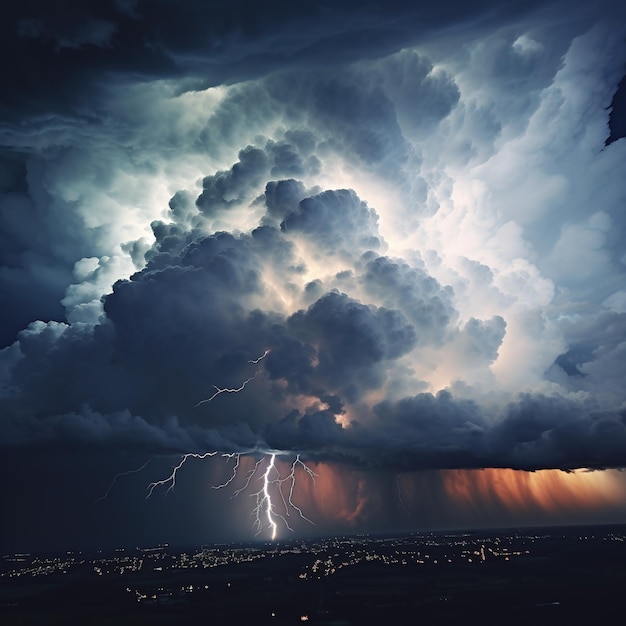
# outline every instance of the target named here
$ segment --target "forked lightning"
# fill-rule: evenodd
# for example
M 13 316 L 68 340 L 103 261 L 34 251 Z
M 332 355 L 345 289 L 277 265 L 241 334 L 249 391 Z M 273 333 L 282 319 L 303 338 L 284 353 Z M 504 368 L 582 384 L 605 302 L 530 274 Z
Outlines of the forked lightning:
M 300 518 L 312 524 L 315 523 L 306 516 L 298 505 L 294 503 L 294 493 L 296 482 L 296 472 L 299 467 L 315 482 L 317 475 L 297 454 L 292 463 L 288 474 L 282 477 L 276 463 L 276 457 L 282 453 L 275 451 L 267 451 L 256 462 L 254 466 L 248 473 L 241 487 L 233 492 L 233 498 L 248 489 L 255 478 L 262 483 L 258 491 L 251 493 L 256 502 L 253 508 L 254 524 L 258 536 L 265 526 L 270 532 L 271 539 L 275 541 L 278 531 L 278 520 L 289 530 L 293 530 L 287 520 L 293 510 Z M 251 456 L 257 454 L 258 449 L 243 453 L 227 453 L 216 450 L 202 453 L 184 453 L 166 478 L 150 483 L 147 488 L 146 501 L 150 498 L 157 488 L 167 486 L 166 494 L 175 488 L 178 473 L 189 459 L 205 459 L 219 455 L 228 460 L 235 458 L 232 474 L 223 484 L 211 486 L 215 489 L 222 489 L 233 483 L 237 478 L 242 456 Z M 257 373 L 245 380 L 238 388 L 221 388 L 214 385 L 215 392 L 209 397 L 198 402 L 193 408 L 210 402 L 222 393 L 239 393 L 256 377 Z M 141 468 L 118 474 L 105 494 L 99 500 L 106 498 L 119 476 L 141 471 L 148 463 L 147 461 Z M 271 351 L 267 348 L 259 358 L 248 360 L 250 364 L 259 364 Z M 275 501 L 278 495 L 283 506 L 279 509 Z

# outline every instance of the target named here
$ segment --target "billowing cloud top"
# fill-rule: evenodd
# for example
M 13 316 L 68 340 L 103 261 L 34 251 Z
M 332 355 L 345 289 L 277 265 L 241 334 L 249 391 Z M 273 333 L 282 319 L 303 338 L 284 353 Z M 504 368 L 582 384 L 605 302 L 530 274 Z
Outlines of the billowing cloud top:
M 0 287 L 3 315 L 0 361 L 0 439 L 4 446 L 116 446 L 152 453 L 281 451 L 358 466 L 396 469 L 504 467 L 529 469 L 625 466 L 626 462 L 626 312 L 624 222 L 626 142 L 618 134 L 618 111 L 610 109 L 624 72 L 626 29 L 617 2 L 566 7 L 558 3 L 440 3 L 426 10 L 418 3 L 369 3 L 283 7 L 281 3 L 175 3 L 119 1 L 92 5 L 68 2 L 67 12 L 30 2 L 10 9 L 2 40 L 15 63 L 3 64 L 0 140 Z

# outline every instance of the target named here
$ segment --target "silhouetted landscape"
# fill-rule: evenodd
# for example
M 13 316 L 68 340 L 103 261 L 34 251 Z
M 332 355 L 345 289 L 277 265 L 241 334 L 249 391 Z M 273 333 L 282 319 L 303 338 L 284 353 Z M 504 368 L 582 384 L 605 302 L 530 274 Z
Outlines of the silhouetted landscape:
M 212 623 L 299 624 L 357 624 L 404 623 L 455 624 L 480 622 L 484 624 L 550 624 L 605 623 L 620 609 L 626 576 L 623 565 L 626 554 L 626 525 L 614 526 L 589 526 L 351 536 L 301 541 L 218 545 L 177 548 L 165 545 L 148 548 L 120 548 L 110 553 L 8 554 L 2 557 L 0 622 L 7 625 L 54 624 L 175 624 L 202 618 Z

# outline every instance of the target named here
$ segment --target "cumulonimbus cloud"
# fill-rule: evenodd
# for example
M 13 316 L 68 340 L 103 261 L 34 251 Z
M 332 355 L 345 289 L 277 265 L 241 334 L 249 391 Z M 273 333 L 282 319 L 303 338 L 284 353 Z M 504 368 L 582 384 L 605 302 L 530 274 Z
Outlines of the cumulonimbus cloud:
M 624 31 L 616 21 L 607 24 L 599 8 L 591 24 L 563 18 L 554 28 L 537 13 L 501 15 L 445 36 L 412 39 L 391 19 L 372 29 L 376 45 L 366 58 L 349 45 L 361 30 L 340 23 L 341 11 L 326 19 L 316 14 L 299 49 L 291 29 L 305 14 L 282 16 L 273 31 L 290 52 L 284 65 L 273 55 L 244 72 L 243 63 L 273 38 L 250 35 L 225 69 L 214 69 L 232 44 L 216 42 L 217 52 L 166 38 L 147 56 L 132 56 L 126 77 L 116 57 L 127 44 L 124 34 L 158 19 L 143 3 L 118 4 L 110 17 L 76 15 L 74 24 L 22 16 L 20 45 L 51 46 L 76 63 L 110 64 L 109 82 L 102 80 L 112 118 L 95 108 L 93 119 L 51 100 L 51 111 L 61 107 L 65 117 L 33 118 L 23 128 L 8 117 L 3 132 L 2 263 L 0 282 L 12 328 L 0 353 L 1 431 L 4 445 L 52 444 L 113 445 L 154 452 L 282 450 L 359 466 L 395 469 L 506 467 L 527 469 L 623 466 L 626 462 L 624 323 L 625 316 L 623 227 L 623 139 L 607 144 L 610 103 L 621 77 Z M 211 89 L 190 92 L 188 78 L 197 86 L 209 66 Z M 316 35 L 315 24 L 335 25 L 337 38 Z M 338 62 L 330 69 L 322 45 L 338 51 Z M 78 71 L 84 85 L 61 84 L 62 90 L 80 89 L 94 81 Z M 398 7 L 398 15 L 415 20 L 413 9 Z M 206 401 L 215 390 L 242 389 Z M 436 10 L 428 28 L 437 29 L 441 18 Z M 142 81 L 129 79 L 134 62 Z M 388 36 L 405 33 L 394 46 Z

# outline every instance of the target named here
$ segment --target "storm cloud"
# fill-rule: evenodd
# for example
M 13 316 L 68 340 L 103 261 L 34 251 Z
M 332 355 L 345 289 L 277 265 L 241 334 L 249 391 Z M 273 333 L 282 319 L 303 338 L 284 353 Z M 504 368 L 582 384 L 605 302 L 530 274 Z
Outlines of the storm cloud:
M 466 3 L 343 3 L 337 6 L 229 3 L 67 2 L 53 8 L 38 2 L 12 6 L 2 24 L 4 65 L 0 77 L 0 287 L 2 310 L 0 365 L 0 443 L 6 449 L 107 449 L 154 455 L 209 451 L 252 454 L 274 451 L 352 468 L 392 471 L 492 468 L 537 470 L 626 467 L 626 309 L 624 228 L 626 140 L 622 137 L 620 102 L 626 56 L 626 19 L 619 3 L 498 3 L 485 0 Z

